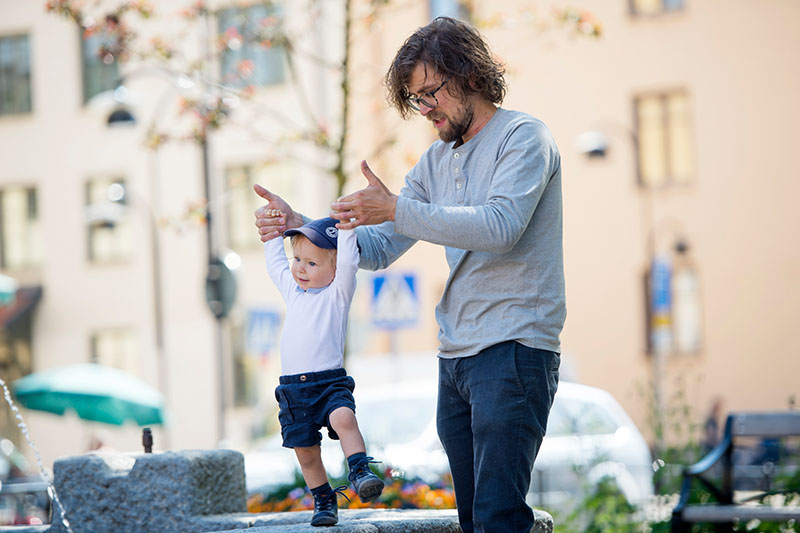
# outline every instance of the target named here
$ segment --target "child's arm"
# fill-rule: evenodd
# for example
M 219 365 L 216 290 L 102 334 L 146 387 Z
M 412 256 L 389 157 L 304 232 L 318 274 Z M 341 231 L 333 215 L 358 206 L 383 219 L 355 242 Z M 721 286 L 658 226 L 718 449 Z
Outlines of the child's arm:
M 352 294 L 355 290 L 356 278 L 356 274 L 358 269 L 359 257 L 356 234 L 354 230 L 339 230 L 337 240 L 337 260 L 336 273 L 334 282 L 339 290 Z
M 276 237 L 264 243 L 264 248 L 267 270 L 270 277 L 279 290 L 285 301 L 293 288 L 294 281 L 291 275 L 284 246 L 282 237 Z

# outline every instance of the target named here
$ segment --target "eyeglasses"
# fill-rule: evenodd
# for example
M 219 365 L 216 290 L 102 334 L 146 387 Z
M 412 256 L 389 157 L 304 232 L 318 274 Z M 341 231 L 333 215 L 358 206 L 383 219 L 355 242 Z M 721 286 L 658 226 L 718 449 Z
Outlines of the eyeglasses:
M 419 104 L 422 104 L 431 109 L 435 108 L 439 105 L 438 100 L 435 95 L 445 84 L 447 80 L 444 80 L 439 87 L 430 92 L 424 94 L 420 96 L 410 95 L 407 98 L 407 102 L 409 106 L 418 111 L 420 110 Z

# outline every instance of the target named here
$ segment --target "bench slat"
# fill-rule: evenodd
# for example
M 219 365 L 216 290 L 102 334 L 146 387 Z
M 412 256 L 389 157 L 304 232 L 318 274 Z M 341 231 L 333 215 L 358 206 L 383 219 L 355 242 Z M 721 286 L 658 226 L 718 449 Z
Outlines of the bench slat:
M 708 504 L 702 505 L 687 506 L 683 511 L 682 516 L 685 521 L 690 522 L 730 522 L 736 519 L 746 521 L 757 519 L 764 521 L 780 522 L 795 519 L 800 519 L 800 507 L 771 507 L 761 506 L 721 505 Z
M 795 435 L 800 435 L 800 411 L 795 412 L 767 413 L 738 413 L 732 415 L 732 432 L 734 437 L 748 436 L 771 437 L 779 437 Z

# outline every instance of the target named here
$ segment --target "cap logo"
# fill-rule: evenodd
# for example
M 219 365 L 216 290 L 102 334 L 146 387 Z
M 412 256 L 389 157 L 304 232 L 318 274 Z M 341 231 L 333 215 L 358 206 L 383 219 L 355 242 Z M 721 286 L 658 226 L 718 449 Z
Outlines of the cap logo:
M 337 238 L 338 233 L 338 229 L 335 227 L 331 226 L 326 228 L 325 231 L 328 237 L 333 238 Z

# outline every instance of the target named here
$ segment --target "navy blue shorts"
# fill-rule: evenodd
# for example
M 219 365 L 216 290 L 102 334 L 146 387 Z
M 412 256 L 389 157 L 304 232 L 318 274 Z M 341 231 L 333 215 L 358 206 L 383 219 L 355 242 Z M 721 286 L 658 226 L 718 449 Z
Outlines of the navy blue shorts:
M 348 376 L 344 368 L 324 371 L 280 376 L 279 386 L 275 390 L 275 395 L 279 405 L 279 419 L 283 441 L 283 446 L 289 448 L 314 446 L 320 444 L 322 439 L 321 428 L 326 426 L 330 438 L 338 441 L 339 437 L 330 425 L 329 414 L 339 407 L 347 407 L 355 412 L 355 401 L 352 393 L 355 387 L 355 383 L 352 377 Z

